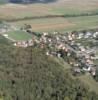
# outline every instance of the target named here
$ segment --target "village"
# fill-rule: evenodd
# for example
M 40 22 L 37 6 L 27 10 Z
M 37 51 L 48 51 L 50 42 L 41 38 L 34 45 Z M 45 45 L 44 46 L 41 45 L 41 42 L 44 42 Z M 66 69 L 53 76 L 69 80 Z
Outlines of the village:
M 56 32 L 47 33 L 49 32 L 37 33 L 32 31 L 29 24 L 28 24 L 26 28 L 21 28 L 18 30 L 26 31 L 28 34 L 32 34 L 32 39 L 26 40 L 16 41 L 10 38 L 9 38 L 7 34 L 5 34 L 5 30 L 7 31 L 11 31 L 5 27 L 3 30 L 1 28 L 1 33 L 3 33 L 2 35 L 7 38 L 13 41 L 14 46 L 21 47 L 27 47 L 29 46 L 36 47 L 36 46 L 44 50 L 46 55 L 49 56 L 54 56 L 58 58 L 61 58 L 66 62 L 72 66 L 72 71 L 73 71 L 75 75 L 81 73 L 81 72 L 85 72 L 89 73 L 94 77 L 96 74 L 96 70 L 98 66 L 98 63 L 94 63 L 98 61 L 98 31 L 92 31 L 74 32 L 68 32 L 64 33 Z M 17 29 L 14 27 L 10 27 L 13 28 L 15 30 Z

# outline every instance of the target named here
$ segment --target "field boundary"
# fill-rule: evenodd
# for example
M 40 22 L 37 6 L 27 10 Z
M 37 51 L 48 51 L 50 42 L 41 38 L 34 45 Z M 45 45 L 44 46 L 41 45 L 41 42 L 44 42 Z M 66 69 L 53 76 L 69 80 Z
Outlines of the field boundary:
M 13 22 L 26 20 L 39 19 L 50 18 L 54 18 L 61 17 L 62 18 L 75 17 L 88 16 L 97 16 L 98 14 L 98 12 L 94 12 L 96 13 L 88 13 L 74 14 L 66 14 L 56 15 L 52 15 L 40 16 L 36 16 L 26 17 L 20 18 L 6 19 L 0 18 L 0 20 L 9 22 Z

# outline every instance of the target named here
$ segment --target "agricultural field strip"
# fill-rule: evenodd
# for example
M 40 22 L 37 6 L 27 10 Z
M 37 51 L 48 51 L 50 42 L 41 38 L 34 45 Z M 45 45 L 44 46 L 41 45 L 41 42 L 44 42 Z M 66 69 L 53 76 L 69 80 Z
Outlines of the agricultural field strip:
M 41 20 L 43 19 L 28 20 L 15 22 L 9 23 L 13 25 L 20 26 L 20 27 L 22 26 L 26 23 L 31 25 L 32 26 L 32 30 L 35 31 L 41 32 L 44 31 L 51 31 L 55 30 L 60 31 L 68 31 L 79 30 L 92 28 L 96 28 L 98 25 L 98 16 L 83 16 L 85 17 L 81 16 L 83 17 L 72 18 L 74 17 L 66 18 L 51 18 L 51 19 L 49 18 Z
M 97 10 L 98 8 L 97 6 L 98 2 L 97 0 L 91 1 L 93 0 L 88 0 L 84 1 L 84 0 L 81 2 L 81 0 L 74 0 L 74 3 L 73 0 L 58 0 L 57 2 L 45 4 L 41 4 L 37 3 L 28 5 L 24 5 L 10 4 L 0 5 L 0 17 L 7 18 L 17 18 L 22 17 L 37 16 L 44 15 L 42 16 L 51 14 L 53 15 L 58 14 L 77 14 L 89 12 L 98 12 Z

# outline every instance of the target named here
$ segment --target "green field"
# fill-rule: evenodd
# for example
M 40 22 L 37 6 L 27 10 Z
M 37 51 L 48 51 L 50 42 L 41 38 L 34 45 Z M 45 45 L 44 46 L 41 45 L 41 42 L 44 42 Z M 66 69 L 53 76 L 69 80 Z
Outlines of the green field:
M 27 32 L 21 31 L 13 31 L 5 33 L 8 34 L 9 37 L 15 40 L 25 40 L 32 39 L 32 35 L 28 34 Z

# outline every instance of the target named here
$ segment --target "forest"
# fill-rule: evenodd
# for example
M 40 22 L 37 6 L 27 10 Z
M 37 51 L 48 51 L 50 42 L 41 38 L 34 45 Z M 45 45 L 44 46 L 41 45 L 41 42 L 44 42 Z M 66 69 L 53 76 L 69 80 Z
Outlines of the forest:
M 66 71 L 63 66 L 56 61 L 55 61 L 54 57 L 50 57 L 45 55 L 44 52 L 45 51 L 37 48 L 38 47 L 34 48 L 30 47 L 26 48 L 15 47 L 9 44 L 12 44 L 6 40 L 2 37 L 0 35 L 0 40 L 4 41 L 2 44 L 0 41 L 0 99 L 3 100 L 98 100 L 98 95 L 94 92 L 89 90 L 89 87 L 85 85 L 79 80 L 72 77 L 71 74 Z

